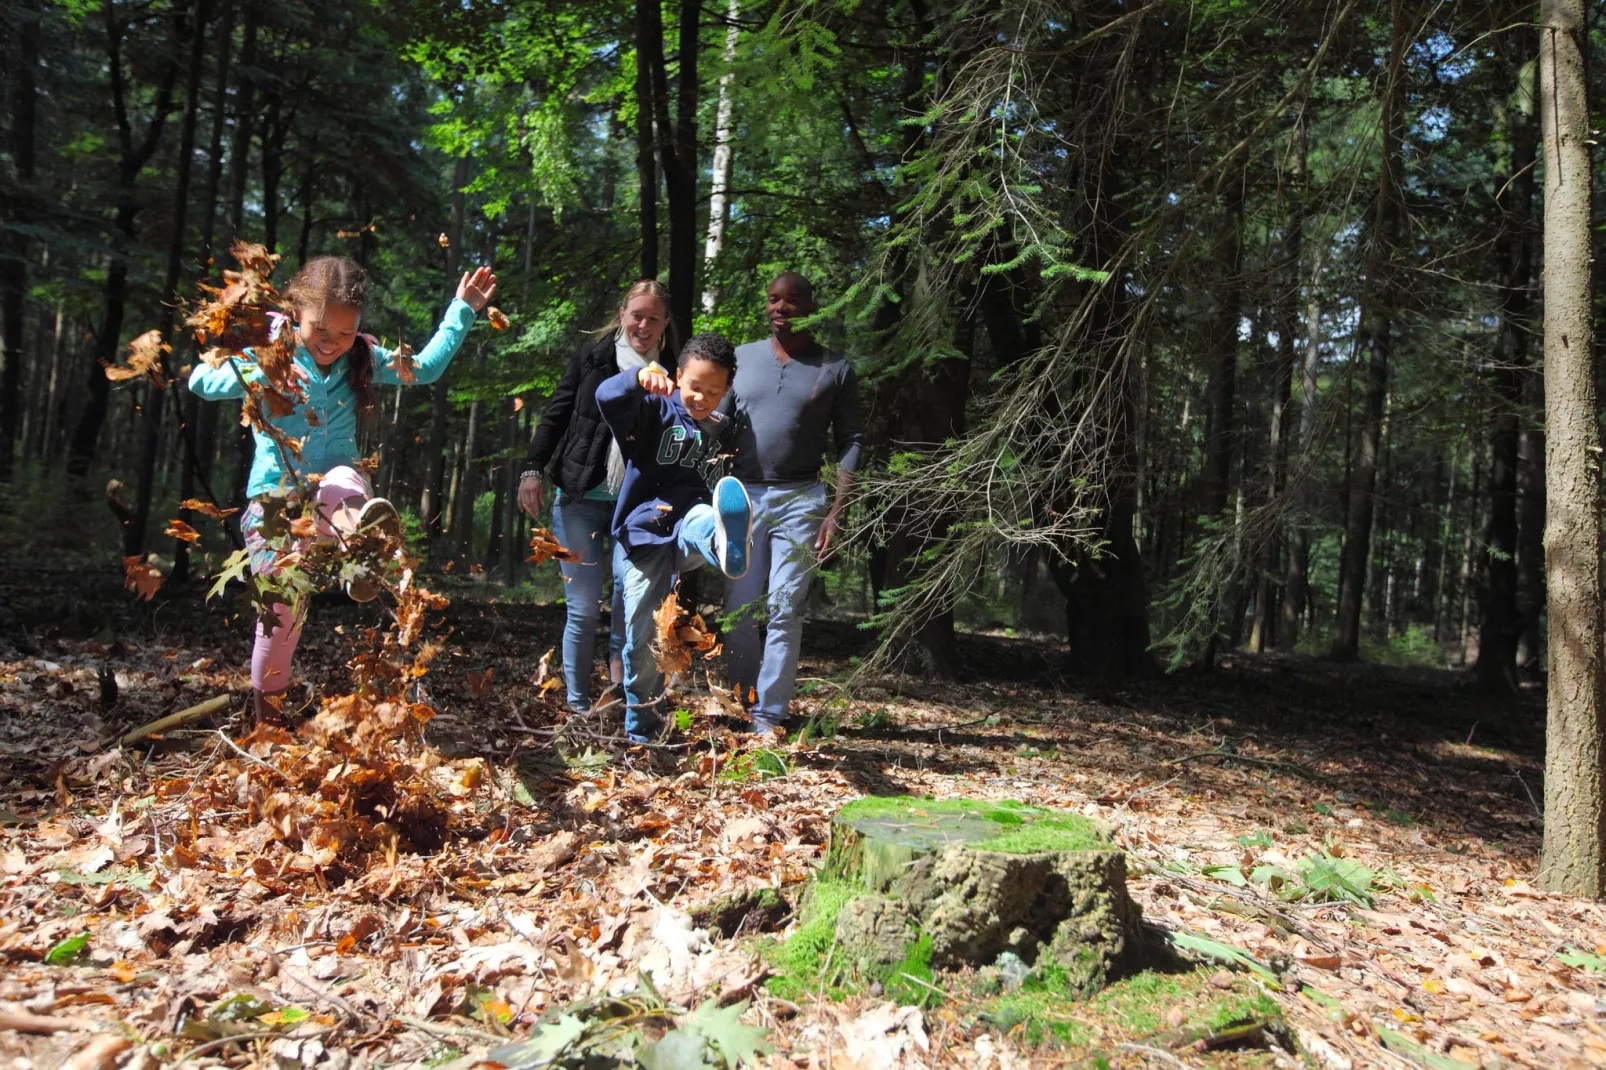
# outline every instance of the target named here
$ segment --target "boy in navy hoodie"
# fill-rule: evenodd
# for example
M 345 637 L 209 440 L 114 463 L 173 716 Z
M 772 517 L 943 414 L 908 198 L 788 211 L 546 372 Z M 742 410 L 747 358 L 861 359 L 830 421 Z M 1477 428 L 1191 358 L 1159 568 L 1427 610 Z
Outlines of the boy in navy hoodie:
M 627 737 L 645 743 L 658 731 L 664 681 L 650 647 L 655 631 L 654 614 L 671 592 L 675 575 L 700 567 L 705 560 L 733 579 L 745 574 L 750 548 L 751 503 L 741 482 L 725 474 L 734 446 L 736 416 L 730 387 L 737 366 L 733 345 L 717 333 L 696 334 L 681 350 L 676 381 L 655 364 L 618 373 L 597 387 L 596 402 L 625 459 L 625 472 L 612 522 L 612 534 L 625 549 L 627 565 L 624 581 L 625 643 L 623 654 Z

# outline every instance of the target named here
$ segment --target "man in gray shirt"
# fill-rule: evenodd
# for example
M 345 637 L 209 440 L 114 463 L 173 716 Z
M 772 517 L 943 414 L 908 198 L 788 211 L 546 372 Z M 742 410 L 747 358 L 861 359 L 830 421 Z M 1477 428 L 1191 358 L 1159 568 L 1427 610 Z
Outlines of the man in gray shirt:
M 756 691 L 750 710 L 757 731 L 767 731 L 782 724 L 794 693 L 804 608 L 812 571 L 830 551 L 860 457 L 862 433 L 855 371 L 843 355 L 824 347 L 792 323 L 816 311 L 810 281 L 790 270 L 777 277 L 767 290 L 766 301 L 771 338 L 738 347 L 734 390 L 745 428 L 733 458 L 733 472 L 748 489 L 753 508 L 751 552 L 747 574 L 727 584 L 726 612 L 740 612 L 739 622 L 724 636 L 730 674 L 744 701 Z M 836 492 L 829 504 L 820 468 L 827 457 L 836 462 Z

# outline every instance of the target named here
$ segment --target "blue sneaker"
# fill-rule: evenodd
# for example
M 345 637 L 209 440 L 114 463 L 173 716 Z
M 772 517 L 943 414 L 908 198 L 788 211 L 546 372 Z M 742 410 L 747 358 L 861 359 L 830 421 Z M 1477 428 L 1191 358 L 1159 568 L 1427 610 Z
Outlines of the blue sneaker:
M 714 546 L 721 570 L 729 578 L 740 578 L 747 571 L 750 551 L 752 510 L 750 499 L 742 483 L 734 477 L 726 476 L 718 481 L 713 491 L 713 507 L 716 515 Z

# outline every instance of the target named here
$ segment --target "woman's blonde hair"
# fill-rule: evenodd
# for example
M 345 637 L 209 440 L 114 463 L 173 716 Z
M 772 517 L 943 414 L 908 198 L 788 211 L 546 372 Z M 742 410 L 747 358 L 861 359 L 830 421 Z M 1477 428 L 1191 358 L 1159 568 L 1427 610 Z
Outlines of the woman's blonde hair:
M 620 328 L 619 316 L 634 298 L 641 296 L 650 296 L 656 298 L 662 306 L 666 321 L 666 325 L 660 352 L 665 367 L 672 367 L 680 347 L 673 319 L 671 315 L 670 295 L 667 287 L 655 279 L 642 278 L 635 281 L 626 289 L 612 318 L 592 334 L 599 339 Z

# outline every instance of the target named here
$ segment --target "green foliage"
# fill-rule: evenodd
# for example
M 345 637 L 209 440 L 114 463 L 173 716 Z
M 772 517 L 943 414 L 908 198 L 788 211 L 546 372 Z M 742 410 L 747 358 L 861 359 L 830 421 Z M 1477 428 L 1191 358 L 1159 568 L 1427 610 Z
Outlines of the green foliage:
M 90 937 L 88 930 L 62 940 L 53 945 L 43 957 L 46 964 L 61 966 L 74 964 L 86 952 Z
M 768 748 L 759 748 L 739 754 L 719 772 L 720 779 L 742 782 L 752 780 L 762 781 L 785 776 L 790 772 L 784 754 Z
M 1574 948 L 1570 948 L 1557 953 L 1556 959 L 1566 965 L 1594 973 L 1606 973 L 1606 956 L 1590 951 Z

